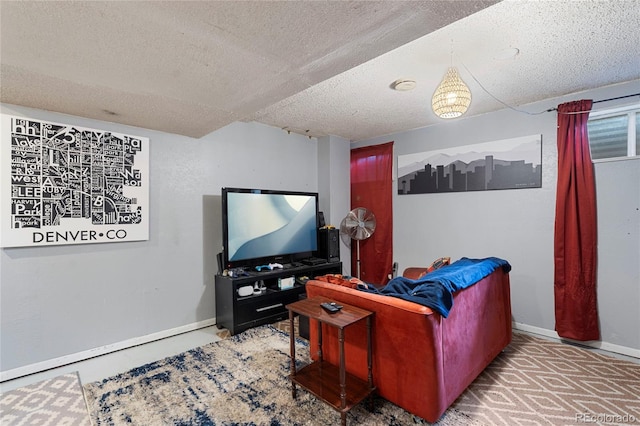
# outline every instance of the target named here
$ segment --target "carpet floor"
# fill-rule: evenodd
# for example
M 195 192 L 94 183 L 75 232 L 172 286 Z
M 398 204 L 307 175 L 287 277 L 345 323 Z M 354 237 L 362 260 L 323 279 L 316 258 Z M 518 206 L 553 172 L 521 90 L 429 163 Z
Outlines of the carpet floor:
M 67 426 L 90 426 L 90 420 L 84 398 L 80 381 L 77 373 L 70 373 L 0 394 L 0 426 L 62 425 Z
M 303 390 L 299 390 L 297 399 L 293 401 L 289 379 L 289 349 L 288 324 L 279 323 L 274 326 L 261 326 L 208 345 L 140 367 L 111 378 L 84 386 L 88 406 L 94 425 L 330 425 L 339 423 L 340 414 Z M 511 344 L 489 366 L 456 401 L 439 421 L 437 425 L 521 425 L 640 424 L 640 365 L 596 353 L 590 350 L 516 333 Z M 387 401 L 377 397 L 374 412 L 368 411 L 364 404 L 355 407 L 347 416 L 348 425 L 401 425 L 430 424 Z M 297 360 L 302 364 L 308 362 L 308 344 L 303 338 L 296 341 Z

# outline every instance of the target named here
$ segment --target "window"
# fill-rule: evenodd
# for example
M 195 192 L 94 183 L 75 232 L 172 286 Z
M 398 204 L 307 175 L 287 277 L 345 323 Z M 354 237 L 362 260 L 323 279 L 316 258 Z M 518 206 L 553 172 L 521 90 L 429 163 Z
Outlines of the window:
M 640 105 L 635 105 L 616 109 L 599 111 L 591 113 L 588 123 L 588 130 L 590 147 L 592 160 L 596 160 L 640 156 Z

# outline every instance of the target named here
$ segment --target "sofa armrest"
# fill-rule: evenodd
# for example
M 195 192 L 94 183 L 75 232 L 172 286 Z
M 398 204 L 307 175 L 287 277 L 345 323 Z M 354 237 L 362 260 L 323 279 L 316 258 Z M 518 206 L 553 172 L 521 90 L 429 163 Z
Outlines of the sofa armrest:
M 419 278 L 428 272 L 428 268 L 426 267 L 409 267 L 404 270 L 403 275 L 404 277 L 415 280 Z
M 350 288 L 348 287 L 316 280 L 309 280 L 306 284 L 307 288 L 312 287 L 316 287 L 331 292 L 335 292 L 354 296 L 381 304 L 408 312 L 425 315 L 431 315 L 435 312 L 431 308 L 399 298 L 377 294 Z M 330 297 L 330 293 L 322 292 L 325 296 Z

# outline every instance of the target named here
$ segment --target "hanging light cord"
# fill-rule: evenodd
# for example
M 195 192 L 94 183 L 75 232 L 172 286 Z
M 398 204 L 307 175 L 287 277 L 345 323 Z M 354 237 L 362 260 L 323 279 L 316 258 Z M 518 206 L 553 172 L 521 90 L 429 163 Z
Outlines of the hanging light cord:
M 499 99 L 486 89 L 482 84 L 468 68 L 464 62 L 460 62 L 464 68 L 478 85 L 490 96 L 495 100 L 503 105 L 508 108 L 514 111 L 530 115 L 538 115 L 549 111 L 549 110 L 537 112 L 533 113 L 515 108 Z
M 460 62 L 464 68 L 478 85 L 490 96 L 498 102 L 510 109 L 517 112 L 526 114 L 531 115 L 538 115 L 549 112 L 557 111 L 556 107 L 541 111 L 537 112 L 530 112 L 522 110 L 515 108 L 499 99 L 486 89 L 478 79 L 474 75 L 468 68 L 464 62 Z M 632 97 L 636 96 L 640 96 L 640 93 L 636 93 L 617 97 L 593 101 L 593 103 L 597 103 L 610 101 Z M 575 112 L 562 113 L 570 115 L 575 114 L 587 113 L 592 111 L 579 111 Z

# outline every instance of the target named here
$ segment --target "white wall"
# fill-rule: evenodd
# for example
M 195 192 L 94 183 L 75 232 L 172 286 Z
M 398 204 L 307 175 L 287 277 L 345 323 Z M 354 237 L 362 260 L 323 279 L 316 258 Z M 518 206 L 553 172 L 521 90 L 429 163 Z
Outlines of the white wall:
M 543 149 L 542 188 L 458 193 L 407 195 L 394 195 L 394 254 L 401 271 L 408 266 L 425 266 L 438 257 L 449 256 L 453 258 L 497 256 L 508 260 L 512 266 L 511 279 L 513 319 L 521 328 L 554 336 L 553 243 L 557 165 L 556 127 L 558 115 L 554 112 L 530 115 L 504 109 L 493 113 L 444 122 L 433 126 L 365 141 L 352 145 L 356 147 L 393 141 L 396 155 L 467 145 L 542 133 Z M 640 159 L 596 164 L 599 240 L 598 299 L 603 348 L 640 357 L 640 186 Z M 581 99 L 599 100 L 640 92 L 640 83 L 634 82 L 554 99 L 526 106 L 527 112 L 543 111 L 564 102 Z M 632 99 L 596 104 L 593 111 L 639 100 Z
M 2 113 L 148 137 L 150 142 L 150 241 L 139 242 L 2 249 L 0 253 L 0 368 L 2 380 L 37 367 L 47 367 L 50 360 L 73 358 L 74 354 L 86 354 L 97 348 L 135 341 L 142 336 L 161 335 L 168 330 L 180 330 L 214 322 L 215 310 L 213 279 L 209 275 L 216 270 L 211 242 L 203 240 L 203 229 L 210 229 L 210 196 L 219 195 L 222 186 L 318 191 L 317 140 L 255 123 L 234 123 L 201 139 L 197 139 L 3 104 Z M 3 134 L 2 143 L 10 143 Z

